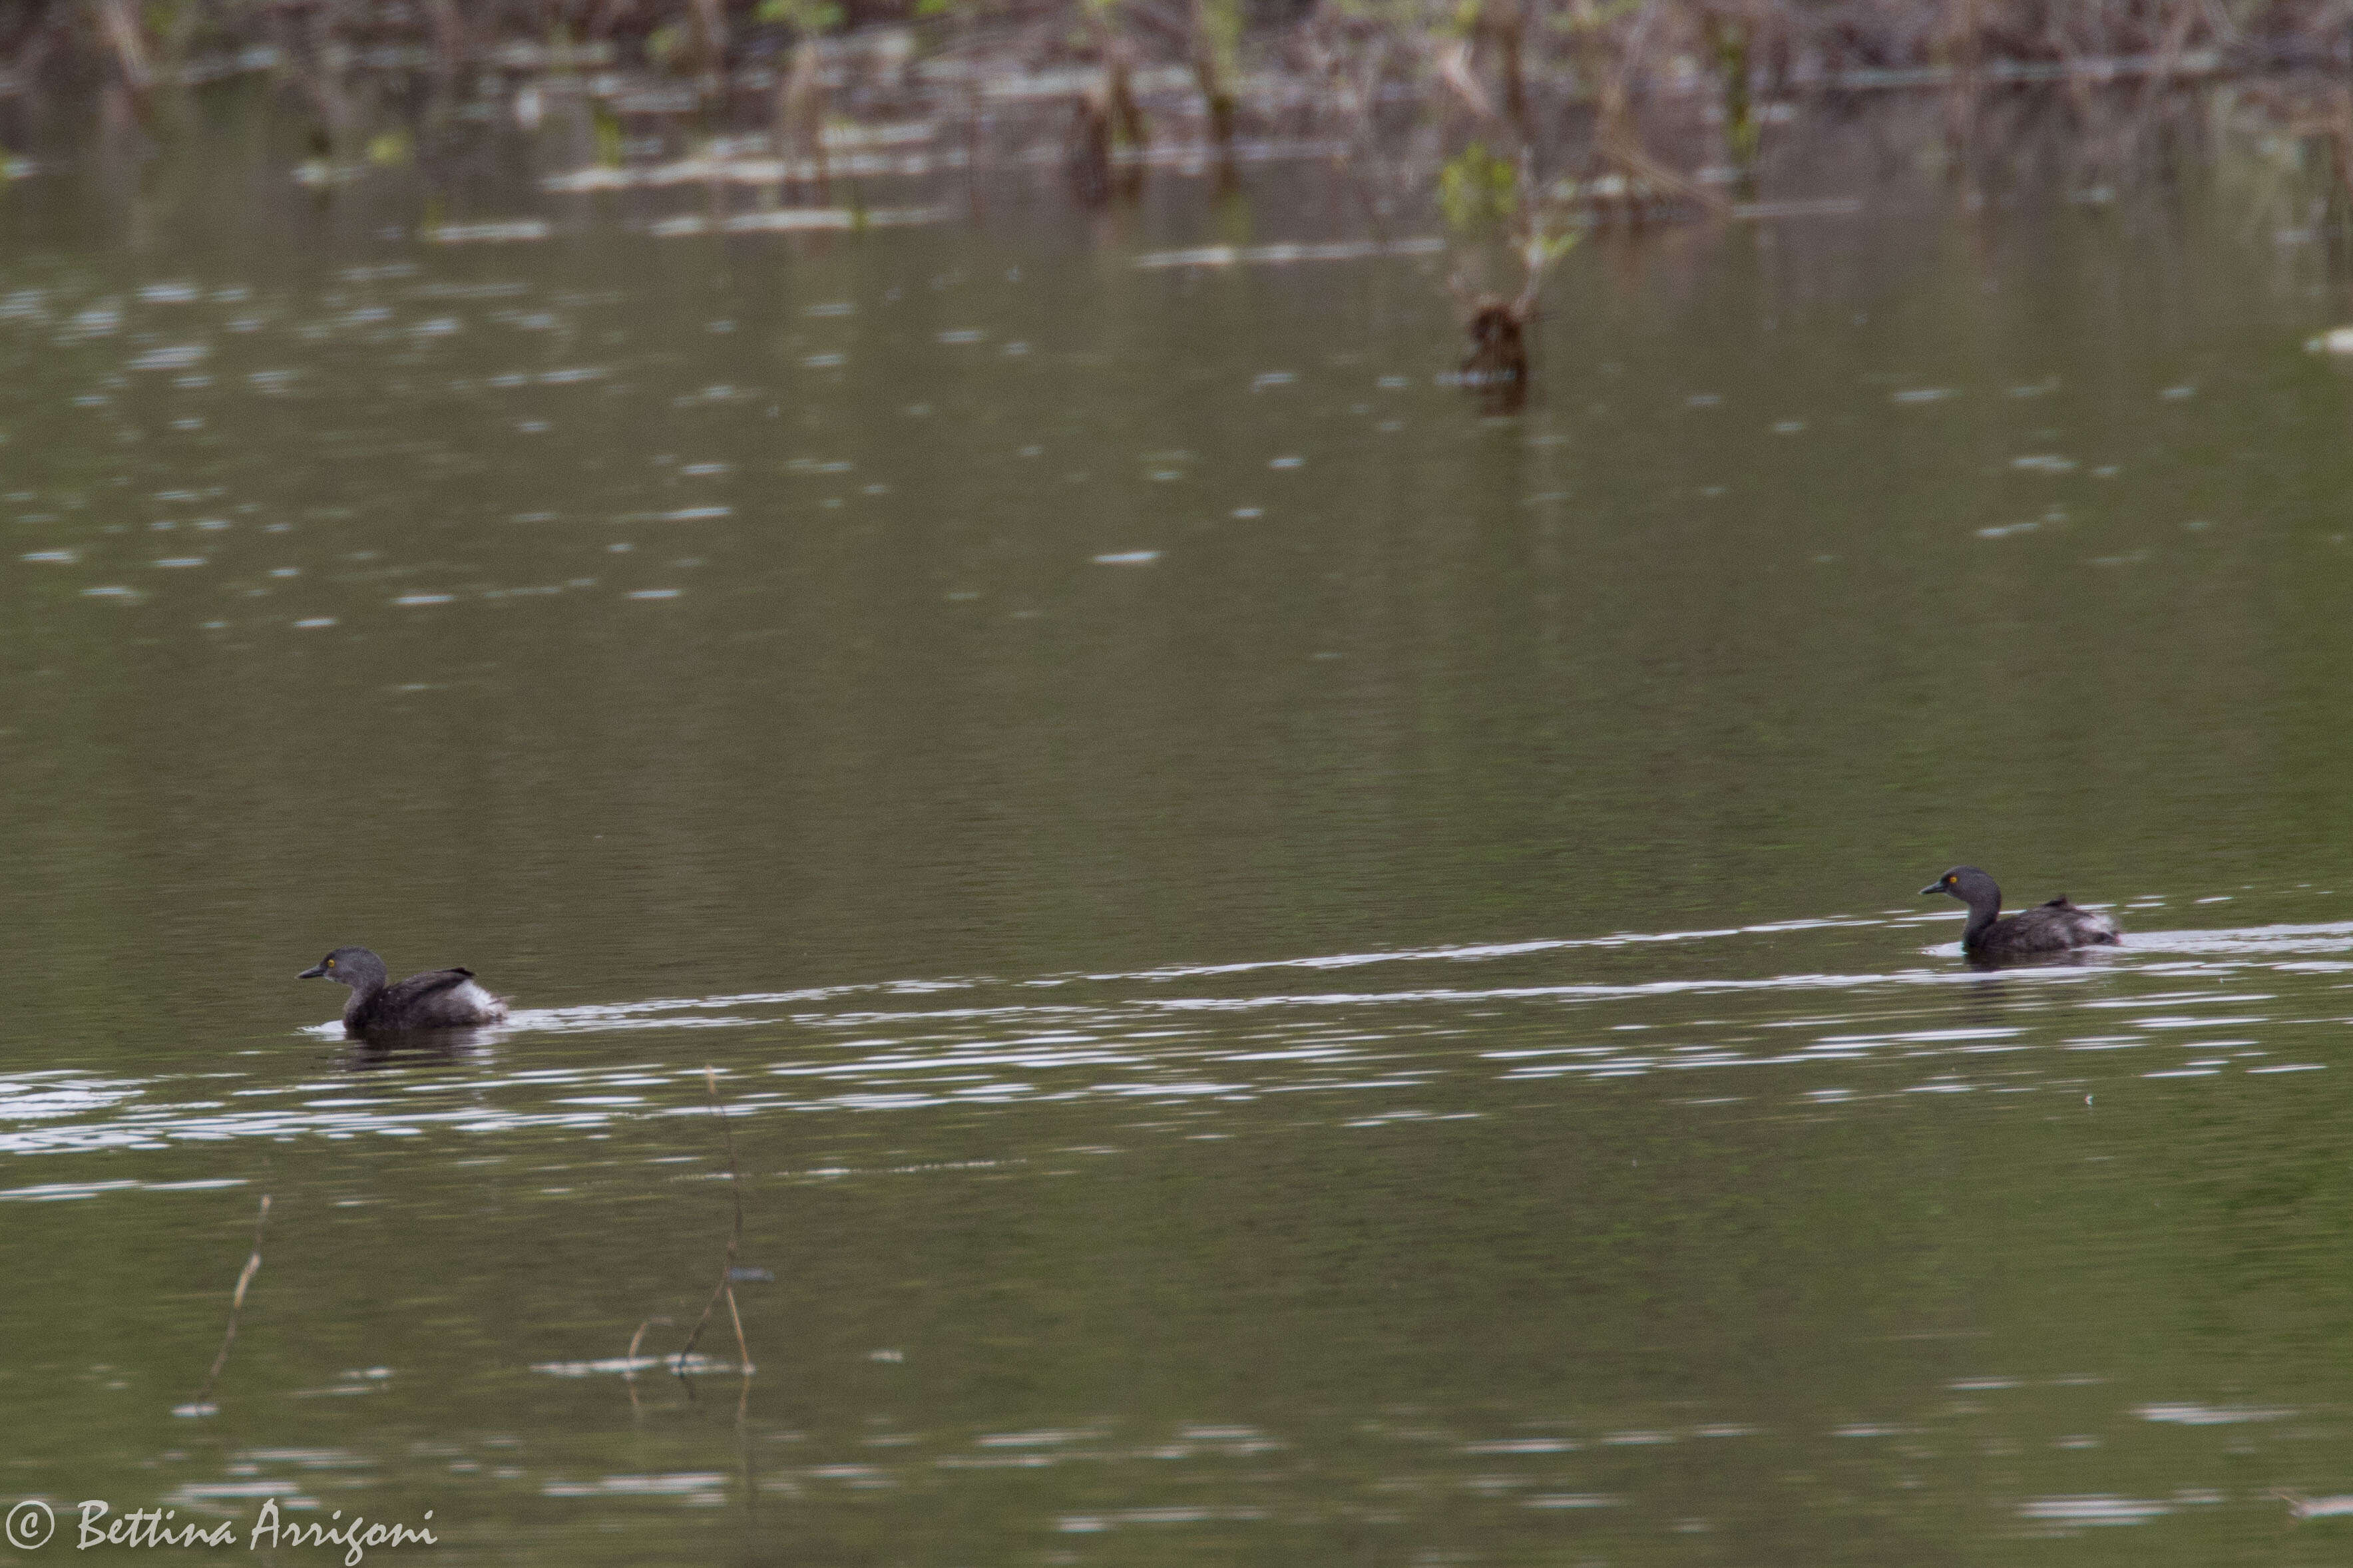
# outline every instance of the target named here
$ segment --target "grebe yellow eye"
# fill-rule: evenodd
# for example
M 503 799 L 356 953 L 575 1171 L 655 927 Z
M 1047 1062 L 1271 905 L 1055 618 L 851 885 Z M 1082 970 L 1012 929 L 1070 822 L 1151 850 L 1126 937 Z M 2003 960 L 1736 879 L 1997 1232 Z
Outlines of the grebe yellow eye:
M 335 966 L 336 961 L 331 957 L 326 962 L 326 967 L 332 968 Z M 1948 877 L 1947 881 L 1951 880 Z
M 1951 874 L 1947 874 L 1944 879 L 1945 883 L 1948 886 L 1953 885 L 1957 882 L 1957 878 Z

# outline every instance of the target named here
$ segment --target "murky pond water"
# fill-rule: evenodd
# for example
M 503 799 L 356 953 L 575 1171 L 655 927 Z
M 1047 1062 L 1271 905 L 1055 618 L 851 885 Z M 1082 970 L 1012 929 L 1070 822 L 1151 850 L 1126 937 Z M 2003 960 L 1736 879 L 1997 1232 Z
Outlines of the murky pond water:
M 1900 180 L 1860 215 L 1598 241 L 1561 269 L 1526 415 L 1485 421 L 1449 385 L 1453 315 L 1430 256 L 1251 261 L 1250 247 L 1344 235 L 1347 205 L 1277 169 L 1231 210 L 1176 188 L 1096 229 L 1017 184 L 977 221 L 824 238 L 678 233 L 634 208 L 492 185 L 466 221 L 545 220 L 543 238 L 436 245 L 393 196 L 308 196 L 228 133 L 135 175 L 99 160 L 17 182 L 0 205 L 0 751 L 8 939 L 0 1100 L 0 1496 L 177 1510 L 177 1520 L 426 1520 L 435 1562 L 1831 1563 L 2337 1561 L 2351 1492 L 2353 816 L 2347 808 L 2353 382 L 2300 346 L 2344 313 L 2319 250 L 2254 237 L 2227 201 L 1964 211 Z M 443 1052 L 361 1053 L 322 1025 L 343 994 L 291 976 L 348 941 L 407 971 L 462 962 L 517 1005 L 508 1026 Z M 1912 891 L 1955 860 L 2120 911 L 2129 944 L 2084 964 L 1982 975 L 1957 959 L 1958 907 Z M 732 1227 L 728 1138 L 741 1172 L 744 1378 L 723 1303 L 686 1381 L 663 1366 L 713 1289 Z M 262 1257 L 207 1414 L 179 1414 L 205 1382 L 266 1194 Z

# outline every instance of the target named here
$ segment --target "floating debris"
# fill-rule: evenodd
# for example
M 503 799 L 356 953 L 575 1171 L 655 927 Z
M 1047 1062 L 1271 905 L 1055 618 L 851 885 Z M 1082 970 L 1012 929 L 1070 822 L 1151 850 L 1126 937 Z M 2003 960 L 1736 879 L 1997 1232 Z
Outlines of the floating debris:
M 693 1501 L 717 1502 L 723 1500 L 729 1478 L 722 1472 L 607 1476 L 593 1482 L 574 1482 L 558 1479 L 543 1482 L 540 1494 L 554 1498 L 580 1498 L 622 1496 L 681 1496 Z
M 2315 1518 L 2344 1517 L 2353 1514 L 2353 1496 L 2340 1494 L 2318 1497 L 2307 1497 L 2280 1489 L 2274 1494 L 2288 1502 L 2292 1517 L 2300 1520 Z
M 879 208 L 860 211 L 844 208 L 785 208 L 738 214 L 716 221 L 695 215 L 663 220 L 649 225 L 647 232 L 661 238 L 722 233 L 729 234 L 854 230 L 869 227 L 907 226 L 942 223 L 956 216 L 957 209 L 945 206 L 905 208 Z
M 532 1363 L 532 1371 L 560 1377 L 579 1378 L 606 1374 L 630 1374 L 642 1371 L 671 1371 L 681 1374 L 730 1373 L 738 1370 L 734 1363 L 691 1352 L 682 1357 L 666 1354 L 628 1356 L 585 1361 L 555 1362 Z
M 2025 1519 L 2081 1525 L 2137 1525 L 2173 1511 L 2170 1503 L 2105 1496 L 2075 1496 L 2032 1500 L 2020 1505 L 2019 1514 Z
M 1065 1533 L 1097 1533 L 1125 1526 L 1256 1521 L 1267 1517 L 1266 1510 L 1258 1508 L 1192 1505 L 1127 1509 L 1060 1517 L 1055 1529 Z
M 1568 1494 L 1542 1494 L 1526 1498 L 1524 1506 L 1534 1509 L 1555 1510 L 1579 1510 L 1623 1507 L 1626 1500 L 1616 1495 L 1591 1493 L 1572 1493 Z
M 1761 221 L 1812 217 L 1857 216 L 1862 212 L 1864 205 L 1861 199 L 1847 197 L 1806 199 L 1737 204 L 1731 208 L 1731 216 L 1736 219 Z
M 2138 1407 L 2134 1413 L 2148 1422 L 2189 1426 L 2212 1426 L 2271 1421 L 2284 1418 L 2293 1413 L 2285 1408 L 2252 1406 L 2207 1406 L 2192 1404 L 2157 1404 Z
M 1447 247 L 1443 237 L 1418 237 L 1390 241 L 1359 240 L 1309 244 L 1296 243 L 1246 247 L 1224 245 L 1147 253 L 1136 258 L 1135 267 L 1145 269 L 1196 267 L 1227 267 L 1238 265 L 1280 265 L 1304 262 L 1349 260 L 1378 257 L 1440 255 Z
M 637 167 L 592 166 L 543 179 L 542 189 L 559 194 L 583 194 L 696 184 L 730 184 L 765 188 L 792 184 L 818 184 L 825 178 L 923 177 L 937 173 L 961 171 L 969 165 L 969 155 L 959 150 L 946 153 L 860 153 L 828 158 L 823 164 L 813 159 L 786 160 L 771 157 L 702 157 Z
M 523 242 L 547 239 L 553 232 L 553 226 L 548 221 L 538 219 L 513 219 L 500 221 L 440 225 L 422 231 L 424 238 L 438 244 Z

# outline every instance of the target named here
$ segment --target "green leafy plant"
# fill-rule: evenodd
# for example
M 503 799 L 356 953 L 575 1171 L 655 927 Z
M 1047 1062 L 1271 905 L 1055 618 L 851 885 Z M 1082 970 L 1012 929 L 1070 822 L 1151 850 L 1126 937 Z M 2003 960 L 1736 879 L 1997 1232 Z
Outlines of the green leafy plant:
M 828 31 L 839 26 L 844 18 L 843 7 L 830 0 L 762 0 L 755 17 L 762 23 L 786 25 L 804 34 Z
M 1641 9 L 1643 0 L 1581 0 L 1581 4 L 1546 13 L 1544 19 L 1545 25 L 1560 31 L 1571 33 L 1596 33 L 1632 16 Z
M 592 100 L 591 110 L 597 163 L 604 167 L 619 167 L 624 161 L 625 141 L 623 125 L 618 116 L 607 103 L 601 100 Z
M 1474 141 L 1440 168 L 1439 184 L 1440 205 L 1449 226 L 1461 232 L 1475 229 L 1508 220 L 1519 208 L 1518 169 L 1513 160 L 1490 151 L 1483 142 Z

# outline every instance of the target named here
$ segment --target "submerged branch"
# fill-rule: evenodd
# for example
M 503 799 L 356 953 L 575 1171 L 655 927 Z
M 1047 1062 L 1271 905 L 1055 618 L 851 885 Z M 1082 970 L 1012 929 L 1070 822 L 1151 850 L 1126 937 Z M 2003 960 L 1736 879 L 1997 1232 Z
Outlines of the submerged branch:
M 733 1208 L 733 1225 L 716 1286 L 684 1344 L 673 1355 L 673 1371 L 682 1376 L 684 1364 L 723 1297 L 726 1300 L 734 1326 L 739 1351 L 739 1366 L 747 1378 L 752 1369 L 733 1289 L 744 1226 L 741 1176 L 728 1117 L 717 1096 L 714 1070 L 706 1066 L 706 1086 L 724 1138 Z

